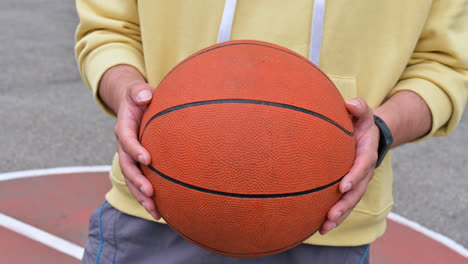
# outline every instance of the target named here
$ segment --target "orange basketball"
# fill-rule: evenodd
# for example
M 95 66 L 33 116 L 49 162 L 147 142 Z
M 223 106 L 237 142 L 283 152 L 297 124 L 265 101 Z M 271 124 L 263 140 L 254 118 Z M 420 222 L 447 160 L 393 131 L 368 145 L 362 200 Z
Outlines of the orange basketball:
M 232 257 L 256 257 L 274 254 L 293 248 L 315 233 L 323 223 L 329 210 L 341 197 L 338 187 L 340 181 L 353 165 L 355 147 L 352 124 L 343 99 L 334 85 L 321 70 L 307 59 L 290 50 L 273 44 L 256 41 L 231 41 L 212 46 L 197 52 L 180 63 L 166 76 L 155 90 L 152 101 L 143 117 L 140 132 L 140 141 L 152 157 L 151 166 L 142 166 L 142 170 L 155 189 L 154 201 L 166 222 L 185 239 L 209 251 Z

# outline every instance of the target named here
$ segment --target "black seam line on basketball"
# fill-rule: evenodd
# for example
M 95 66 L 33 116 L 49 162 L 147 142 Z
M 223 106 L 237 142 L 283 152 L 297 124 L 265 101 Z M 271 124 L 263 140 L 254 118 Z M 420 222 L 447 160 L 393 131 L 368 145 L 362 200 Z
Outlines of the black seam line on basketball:
M 206 105 L 221 104 L 233 103 L 248 104 L 253 104 L 270 106 L 282 108 L 296 111 L 310 115 L 321 119 L 333 125 L 341 130 L 349 136 L 353 136 L 355 134 L 352 132 L 347 130 L 334 121 L 327 117 L 319 113 L 306 109 L 282 103 L 271 102 L 267 101 L 256 100 L 240 99 L 222 99 L 218 100 L 213 100 L 203 101 L 188 103 L 172 107 L 162 111 L 152 116 L 145 126 L 141 135 L 140 139 L 142 138 L 147 126 L 155 119 L 166 114 L 179 110 L 194 107 Z
M 256 255 L 272 253 L 290 248 L 301 243 L 308 238 L 314 234 L 315 232 L 300 240 L 292 244 L 279 249 L 269 251 L 253 253 L 240 253 L 223 251 L 215 248 L 210 247 L 191 238 L 181 232 L 177 229 L 165 219 L 164 219 L 167 224 L 173 229 L 180 234 L 185 238 L 188 239 L 194 243 L 213 250 L 218 252 L 231 254 L 236 255 Z
M 312 193 L 321 191 L 330 187 L 340 182 L 344 177 L 344 176 L 326 185 L 311 189 L 303 191 L 289 193 L 267 194 L 246 194 L 225 192 L 219 191 L 203 188 L 187 183 L 178 180 L 168 176 L 156 169 L 151 165 L 147 166 L 155 173 L 164 179 L 173 183 L 184 187 L 190 189 L 201 192 L 222 196 L 227 196 L 236 198 L 251 199 L 271 199 L 278 198 L 293 197 L 307 195 Z

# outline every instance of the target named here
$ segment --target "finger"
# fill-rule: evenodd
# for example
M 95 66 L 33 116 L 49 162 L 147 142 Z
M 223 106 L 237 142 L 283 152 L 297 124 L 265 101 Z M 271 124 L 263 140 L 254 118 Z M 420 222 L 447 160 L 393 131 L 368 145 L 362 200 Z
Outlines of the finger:
M 326 235 L 326 234 L 337 226 L 335 222 L 328 220 L 320 227 L 319 232 L 322 235 Z
M 128 187 L 130 191 L 134 196 L 136 199 L 145 209 L 154 219 L 159 220 L 161 217 L 160 213 L 159 213 L 153 200 L 142 193 L 141 192 L 135 185 L 126 178 L 125 179 Z
M 137 138 L 137 133 L 138 125 L 137 121 L 131 118 L 121 118 L 117 123 L 114 129 L 115 134 L 122 149 L 126 153 L 134 160 L 146 165 L 149 165 L 151 161 L 151 158 L 149 153 L 140 143 Z
M 356 157 L 351 168 L 347 174 L 343 179 L 340 184 L 340 190 L 343 194 L 352 189 L 352 187 L 364 178 L 371 172 L 373 176 L 373 172 L 375 169 L 375 165 L 378 159 L 378 152 L 377 154 L 379 132 L 375 128 L 375 124 L 373 128 L 372 126 L 367 132 L 368 133 L 363 133 L 363 137 L 357 141 L 356 148 Z
M 353 209 L 362 198 L 366 190 L 369 181 L 371 177 L 367 177 L 362 181 L 358 183 L 352 190 L 343 195 L 343 196 L 330 210 L 327 215 L 330 220 L 336 222 L 338 225 L 343 220 L 345 215 Z
M 357 150 L 356 154 L 356 158 L 350 170 L 343 179 L 340 184 L 339 188 L 341 193 L 345 193 L 353 189 L 353 186 L 355 186 L 365 179 L 369 173 L 373 173 L 375 168 L 375 164 L 378 158 L 378 155 L 376 151 L 362 151 L 362 153 L 357 153 L 361 151 Z
M 333 229 L 339 226 L 344 219 L 346 219 L 352 211 L 353 210 L 350 210 L 345 213 L 345 214 L 341 216 L 342 220 L 340 222 L 336 221 L 326 220 L 325 222 L 319 230 L 319 232 L 321 235 L 325 235 L 326 234 Z
M 118 150 L 120 167 L 122 172 L 126 179 L 135 186 L 136 186 L 139 191 L 149 197 L 153 196 L 154 192 L 153 188 L 151 184 L 145 176 L 144 176 L 134 160 L 126 153 L 121 148 L 120 144 L 118 144 Z
M 378 128 L 377 130 L 374 125 L 367 129 L 367 132 L 359 132 L 363 135 L 356 141 L 356 155 L 355 159 L 351 168 L 347 174 L 343 179 L 340 184 L 340 190 L 343 194 L 352 189 L 353 186 L 366 177 L 369 173 L 373 173 L 378 157 L 377 148 L 378 150 L 378 139 L 379 135 Z M 360 130 L 356 130 L 357 132 Z
M 127 154 L 123 152 L 118 144 L 119 156 L 119 160 L 121 169 L 128 187 L 130 191 L 138 202 L 156 219 L 160 219 L 160 215 L 157 211 L 154 202 L 150 197 L 154 194 L 153 188 L 151 184 L 146 178 L 146 177 L 141 174 L 141 170 L 137 167 L 135 163 Z
M 327 219 L 322 226 L 319 231 L 323 235 L 324 235 L 334 228 L 340 225 L 349 215 L 362 198 L 364 194 L 369 181 L 371 177 L 365 177 L 369 179 L 369 180 L 362 181 L 358 186 L 344 195 L 329 211 L 327 215 Z
M 138 81 L 132 85 L 128 91 L 128 96 L 131 100 L 131 101 L 137 105 L 145 105 L 149 103 L 151 101 L 152 97 L 152 91 L 154 90 L 151 86 L 146 83 L 142 81 Z

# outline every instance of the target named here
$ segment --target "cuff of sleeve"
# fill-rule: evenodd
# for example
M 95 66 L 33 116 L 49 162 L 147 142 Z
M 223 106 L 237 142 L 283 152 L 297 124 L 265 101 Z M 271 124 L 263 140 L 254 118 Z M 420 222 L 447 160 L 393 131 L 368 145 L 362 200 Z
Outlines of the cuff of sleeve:
M 418 78 L 411 78 L 400 81 L 392 91 L 389 96 L 391 96 L 396 93 L 404 90 L 411 91 L 419 95 L 423 99 L 430 109 L 432 117 L 432 127 L 430 132 L 423 136 L 413 141 L 413 142 L 417 142 L 433 136 L 440 136 L 448 134 L 445 127 L 452 114 L 452 103 L 448 95 L 439 87 L 433 83 L 427 80 Z
M 146 75 L 143 56 L 139 50 L 122 43 L 111 43 L 98 48 L 89 54 L 81 66 L 82 73 L 86 78 L 88 87 L 93 91 L 95 101 L 110 115 L 116 117 L 115 113 L 101 100 L 98 94 L 98 88 L 102 77 L 107 70 L 114 66 L 124 64 L 135 67 L 144 77 L 146 80 Z

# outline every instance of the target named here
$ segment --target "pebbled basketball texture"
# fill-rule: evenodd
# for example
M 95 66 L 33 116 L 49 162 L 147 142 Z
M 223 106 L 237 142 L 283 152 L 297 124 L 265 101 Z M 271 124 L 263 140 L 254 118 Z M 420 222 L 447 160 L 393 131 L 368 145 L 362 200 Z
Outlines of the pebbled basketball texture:
M 329 210 L 341 197 L 338 187 L 340 181 L 353 165 L 355 147 L 352 123 L 342 97 L 334 85 L 320 69 L 304 57 L 283 47 L 264 42 L 243 40 L 224 42 L 199 51 L 178 64 L 162 81 L 154 92 L 152 101 L 143 117 L 140 132 L 140 140 L 151 156 L 151 165 L 140 167 L 155 189 L 154 201 L 166 222 L 178 233 L 192 243 L 218 254 L 235 257 L 257 257 L 279 253 L 299 244 L 316 232 L 323 223 Z

